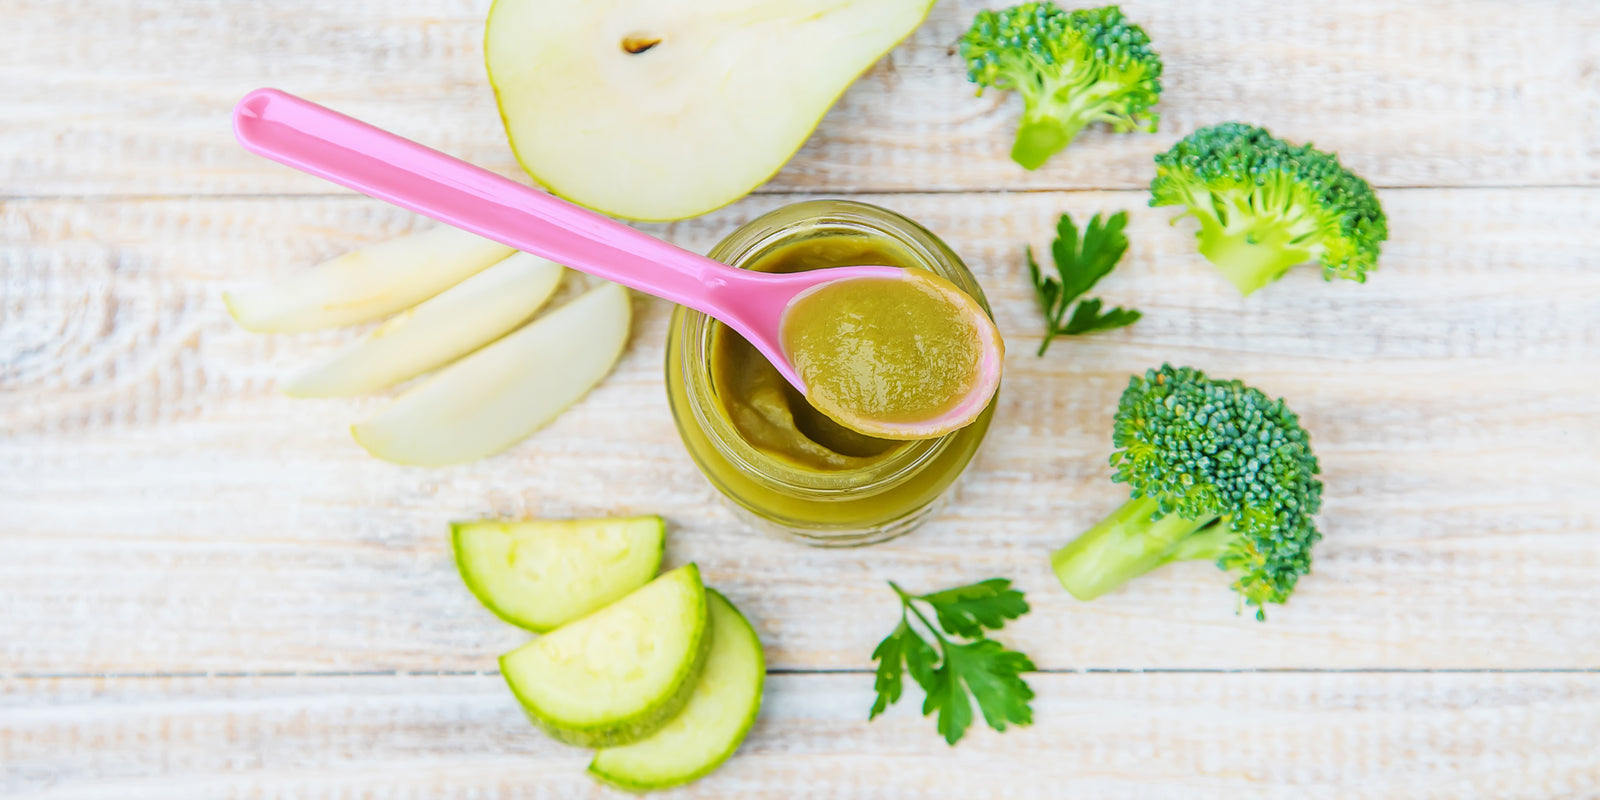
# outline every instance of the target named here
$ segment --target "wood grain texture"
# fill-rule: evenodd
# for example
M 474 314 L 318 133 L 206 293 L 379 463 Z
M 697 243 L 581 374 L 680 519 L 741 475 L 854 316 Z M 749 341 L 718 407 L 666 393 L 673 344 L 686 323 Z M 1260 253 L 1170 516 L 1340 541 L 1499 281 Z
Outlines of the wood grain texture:
M 664 797 L 770 799 L 809 797 L 861 800 L 968 798 L 1359 798 L 1405 800 L 1580 800 L 1600 797 L 1600 679 L 1593 675 L 1477 675 L 1049 674 L 1029 678 L 1038 692 L 1035 725 L 998 735 L 981 730 L 950 750 L 909 706 L 867 725 L 871 675 L 776 675 L 769 681 L 763 712 L 740 753 L 712 777 Z M 532 729 L 497 676 L 365 676 L 361 677 L 11 681 L 0 689 L 0 793 L 17 800 L 239 798 L 613 798 L 627 795 L 597 787 L 583 774 L 587 753 L 552 743 Z
M 666 407 L 660 367 L 667 307 L 642 297 L 632 346 L 614 376 L 547 430 L 497 458 L 449 469 L 404 469 L 369 458 L 345 431 L 386 399 L 295 401 L 277 394 L 276 379 L 360 334 L 359 329 L 286 336 L 245 334 L 225 317 L 219 294 L 419 226 L 416 218 L 243 153 L 227 130 L 231 103 L 261 84 L 292 90 L 500 172 L 517 176 L 480 63 L 485 0 L 274 0 L 0 0 L 0 685 L 0 795 L 9 798 L 617 798 L 582 775 L 586 756 L 536 735 L 492 671 L 495 656 L 527 639 L 477 606 L 451 566 L 444 524 L 455 518 L 662 512 L 670 519 L 669 565 L 694 560 L 757 624 L 773 669 L 764 714 L 739 756 L 712 778 L 669 796 L 720 798 L 1327 798 L 1600 800 L 1600 270 L 1600 138 L 1600 6 L 1584 0 L 1349 0 L 1128 0 L 1123 7 L 1149 30 L 1168 65 L 1160 133 L 1120 136 L 1093 129 L 1044 169 L 1026 173 L 1006 158 L 1021 102 L 1001 93 L 974 99 L 952 47 L 976 9 L 1000 0 L 940 0 L 926 24 L 849 90 L 798 155 L 757 196 L 698 220 L 646 228 L 699 252 L 754 215 L 809 194 L 858 195 L 924 222 L 966 257 L 988 291 L 1011 350 L 999 417 L 964 484 L 935 522 L 897 543 L 852 552 L 809 549 L 745 533 L 684 455 Z M 1237 613 L 1224 576 L 1205 563 L 1168 567 L 1090 605 L 1059 591 L 1044 556 L 1122 500 L 1105 475 L 1111 412 L 1128 375 L 1165 360 L 1193 364 L 1288 398 L 1312 431 L 1329 490 L 1315 570 L 1264 625 Z M 1325 284 L 1306 269 L 1244 301 L 1193 252 L 1192 228 L 1145 206 L 1151 156 L 1194 127 L 1240 118 L 1334 151 L 1379 187 L 1395 237 L 1369 285 Z M 886 577 L 925 590 L 998 575 L 1016 578 L 1035 610 L 1000 636 L 1054 673 L 1034 676 L 1036 726 L 945 747 L 909 700 L 870 726 L 869 652 L 895 618 Z M 1057 214 L 1130 209 L 1131 254 L 1097 293 L 1147 312 L 1137 327 L 1032 353 L 1040 326 L 1022 266 L 1021 243 L 1045 246 Z M 1581 670 L 1561 673 L 1408 673 L 1439 668 Z
M 0 208 L 0 532 L 0 674 L 482 669 L 523 636 L 484 613 L 460 585 L 449 559 L 444 523 L 462 517 L 662 512 L 672 523 L 668 561 L 694 561 L 759 624 L 775 669 L 860 668 L 896 613 L 883 578 L 926 590 L 996 575 L 1015 577 L 1037 609 L 1005 636 L 1047 668 L 1256 667 L 1600 667 L 1600 618 L 1593 579 L 1600 564 L 1600 273 L 1592 269 L 1600 190 L 1397 190 L 1384 193 L 1396 236 L 1369 284 L 1325 284 L 1307 268 L 1245 301 L 1193 252 L 1189 227 L 1168 227 L 1169 210 L 1144 209 L 1142 192 L 869 196 L 927 224 L 967 257 L 989 294 L 1010 347 L 1002 406 L 985 448 L 947 512 L 907 540 L 859 551 L 817 551 L 744 533 L 683 453 L 664 401 L 661 372 L 666 306 L 640 298 L 635 340 L 615 375 L 551 427 L 501 457 L 445 470 L 401 468 L 368 457 L 345 431 L 384 400 L 295 401 L 275 393 L 274 378 L 347 340 L 356 330 L 269 337 L 236 330 L 217 299 L 221 290 L 280 275 L 417 223 L 409 216 L 364 199 L 13 201 Z M 1197 365 L 1289 398 L 1313 434 L 1329 489 L 1315 571 L 1265 625 L 1237 613 L 1225 576 L 1206 563 L 1169 567 L 1093 604 L 1076 603 L 1055 585 L 1044 556 L 1122 501 L 1106 478 L 1111 412 L 1128 375 L 1168 359 Z M 1099 293 L 1148 313 L 1135 328 L 1056 345 L 1045 359 L 1032 355 L 1040 327 L 1021 261 L 1021 243 L 1044 246 L 1057 214 L 1130 208 L 1133 250 Z M 701 252 L 739 223 L 790 198 L 758 197 L 697 221 L 649 228 Z
M 1265 125 L 1279 135 L 1337 150 L 1352 167 L 1381 186 L 1595 185 L 1600 169 L 1600 7 L 1586 0 L 1457 0 L 1316 2 L 1312 0 L 1131 0 L 1122 5 L 1150 34 L 1166 62 L 1162 128 L 1156 135 L 1116 135 L 1093 129 L 1040 172 L 1028 173 L 1007 159 L 1021 100 L 998 92 L 976 99 L 953 48 L 977 8 L 996 2 L 939 2 L 926 23 L 849 91 L 794 160 L 765 190 L 850 192 L 1141 187 L 1150 181 L 1150 156 L 1196 127 L 1237 118 Z M 280 0 L 270 3 L 220 3 L 209 0 L 7 0 L 0 32 L 0 193 L 6 195 L 339 193 L 333 186 L 244 153 L 231 140 L 227 112 L 242 94 L 263 84 L 288 89 L 506 174 L 516 174 L 481 62 L 482 23 L 490 0 Z

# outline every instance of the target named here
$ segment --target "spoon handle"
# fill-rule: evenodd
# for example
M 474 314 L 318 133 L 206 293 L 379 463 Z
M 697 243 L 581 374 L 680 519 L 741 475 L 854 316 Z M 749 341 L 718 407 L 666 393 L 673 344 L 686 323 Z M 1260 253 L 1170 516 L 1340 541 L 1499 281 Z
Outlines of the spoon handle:
M 741 272 L 648 235 L 624 224 L 306 100 L 275 89 L 257 89 L 238 102 L 233 115 L 235 137 L 249 151 L 445 223 L 578 270 L 719 317 L 712 295 L 728 284 L 741 282 Z

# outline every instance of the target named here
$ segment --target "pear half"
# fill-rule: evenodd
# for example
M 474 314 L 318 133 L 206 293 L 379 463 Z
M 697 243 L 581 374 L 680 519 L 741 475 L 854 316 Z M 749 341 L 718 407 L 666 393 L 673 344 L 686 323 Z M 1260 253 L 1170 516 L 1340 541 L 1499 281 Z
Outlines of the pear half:
M 708 212 L 742 197 L 776 172 L 795 152 L 850 83 L 919 25 L 930 9 L 931 0 L 541 0 L 496 0 L 488 17 L 485 46 L 488 71 L 513 150 L 529 175 L 554 193 L 604 213 L 640 220 L 676 220 Z

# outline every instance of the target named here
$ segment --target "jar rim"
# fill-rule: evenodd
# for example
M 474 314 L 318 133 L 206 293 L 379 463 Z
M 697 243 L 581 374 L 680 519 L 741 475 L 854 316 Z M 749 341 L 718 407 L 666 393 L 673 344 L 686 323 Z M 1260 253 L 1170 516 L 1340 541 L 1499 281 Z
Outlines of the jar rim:
M 674 316 L 682 339 L 680 372 L 685 382 L 688 411 L 714 451 L 748 477 L 773 489 L 818 500 L 855 499 L 889 490 L 907 480 L 944 452 L 957 434 L 911 442 L 888 457 L 853 470 L 821 471 L 802 468 L 751 445 L 716 407 L 720 403 L 709 365 L 715 321 L 701 313 L 680 308 Z M 890 238 L 905 249 L 920 267 L 946 278 L 970 294 L 987 313 L 993 314 L 976 280 L 952 250 L 929 231 L 908 218 L 878 206 L 851 200 L 810 200 L 783 206 L 745 223 L 710 250 L 708 257 L 742 269 L 778 245 L 826 232 L 855 231 Z

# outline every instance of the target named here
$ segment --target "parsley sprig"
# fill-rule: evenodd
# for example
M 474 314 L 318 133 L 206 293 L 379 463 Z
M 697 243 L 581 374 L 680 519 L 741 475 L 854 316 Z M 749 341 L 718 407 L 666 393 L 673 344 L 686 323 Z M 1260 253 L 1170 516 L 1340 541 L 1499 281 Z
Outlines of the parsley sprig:
M 1138 321 L 1142 315 L 1140 311 L 1118 307 L 1102 313 L 1103 302 L 1097 298 L 1084 299 L 1072 309 L 1072 304 L 1112 270 L 1127 250 L 1128 241 L 1123 232 L 1127 218 L 1126 212 L 1118 212 L 1103 222 L 1099 214 L 1094 215 L 1080 237 L 1078 229 L 1068 214 L 1063 214 L 1058 221 L 1056 238 L 1052 244 L 1051 253 L 1057 270 L 1055 275 L 1043 273 L 1036 262 L 1030 246 L 1025 253 L 1036 296 L 1047 320 L 1047 330 L 1038 352 L 1042 356 L 1054 338 L 1060 335 L 1074 335 L 1123 327 Z
M 998 578 L 929 594 L 912 596 L 891 580 L 890 584 L 902 602 L 901 620 L 895 630 L 879 644 L 871 656 L 878 661 L 875 685 L 877 697 L 868 720 L 873 719 L 899 700 L 903 691 L 903 675 L 908 673 L 925 692 L 923 716 L 938 712 L 937 729 L 950 745 L 958 743 L 973 720 L 971 699 L 976 699 L 984 719 L 991 728 L 1002 732 L 1008 724 L 1025 725 L 1032 723 L 1029 702 L 1035 694 L 1019 675 L 1036 670 L 1029 658 L 985 637 L 985 630 L 1000 630 L 1007 620 L 1015 619 L 1030 610 L 1021 591 L 1010 589 L 1011 581 Z M 928 605 L 938 622 L 935 626 L 917 604 Z

